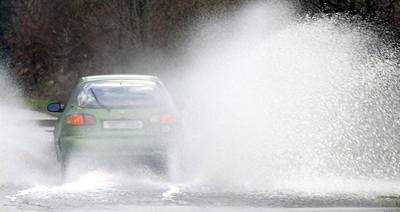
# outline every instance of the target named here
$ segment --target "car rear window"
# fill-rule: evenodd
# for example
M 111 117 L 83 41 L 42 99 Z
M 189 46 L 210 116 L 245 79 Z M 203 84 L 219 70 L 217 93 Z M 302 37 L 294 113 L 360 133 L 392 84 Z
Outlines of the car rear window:
M 106 80 L 102 81 L 97 81 L 84 84 L 77 96 L 77 102 L 80 107 L 91 108 L 105 107 L 110 108 L 132 107 L 147 106 L 152 106 L 160 104 L 161 100 L 161 95 L 160 88 L 156 82 L 141 80 Z

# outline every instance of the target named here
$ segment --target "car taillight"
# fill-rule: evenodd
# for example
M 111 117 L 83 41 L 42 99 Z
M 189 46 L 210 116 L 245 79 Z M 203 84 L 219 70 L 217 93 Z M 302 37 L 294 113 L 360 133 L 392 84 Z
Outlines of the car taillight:
M 67 118 L 65 122 L 70 125 L 76 126 L 80 126 L 95 125 L 96 123 L 96 119 L 94 116 L 86 114 L 76 114 Z
M 167 115 L 169 114 L 162 116 L 162 119 L 161 120 L 163 124 L 165 124 L 169 125 L 174 123 L 175 121 L 172 115 Z

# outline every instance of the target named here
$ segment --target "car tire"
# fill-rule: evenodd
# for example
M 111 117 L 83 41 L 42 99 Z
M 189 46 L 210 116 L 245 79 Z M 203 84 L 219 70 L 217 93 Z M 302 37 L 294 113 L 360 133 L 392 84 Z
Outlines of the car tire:
M 153 171 L 158 175 L 163 176 L 167 176 L 168 174 L 169 169 L 168 164 L 168 157 L 162 156 L 158 156 L 160 157 L 155 157 L 148 160 L 147 164 L 151 169 Z
M 54 148 L 56 156 L 56 159 L 58 163 L 60 163 L 62 159 L 61 156 L 61 150 L 59 144 L 59 142 L 55 142 L 54 144 Z
M 55 142 L 54 149 L 55 149 L 57 165 L 58 165 L 60 171 L 60 175 L 63 180 L 65 175 L 66 169 L 66 164 L 65 157 L 63 157 L 59 143 L 60 142 Z
M 64 156 L 66 155 L 61 155 L 60 158 L 61 158 L 59 162 L 61 176 L 65 181 L 68 165 L 68 157 Z

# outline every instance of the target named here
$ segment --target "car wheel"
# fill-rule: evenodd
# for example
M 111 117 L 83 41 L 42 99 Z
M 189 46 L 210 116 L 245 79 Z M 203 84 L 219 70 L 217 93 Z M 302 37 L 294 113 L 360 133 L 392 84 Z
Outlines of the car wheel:
M 64 156 L 66 155 L 62 155 L 60 156 L 60 160 L 59 162 L 61 175 L 63 179 L 66 177 L 67 170 L 68 164 L 68 157 Z
M 169 169 L 168 164 L 168 158 L 163 156 L 159 156 L 161 157 L 155 157 L 148 160 L 147 164 L 151 169 L 152 170 L 157 174 L 163 176 L 167 176 L 168 174 Z
M 55 142 L 54 146 L 56 157 L 57 164 L 59 168 L 60 172 L 61 178 L 64 178 L 66 170 L 66 163 L 65 159 L 62 154 L 61 149 L 59 145 L 59 142 Z

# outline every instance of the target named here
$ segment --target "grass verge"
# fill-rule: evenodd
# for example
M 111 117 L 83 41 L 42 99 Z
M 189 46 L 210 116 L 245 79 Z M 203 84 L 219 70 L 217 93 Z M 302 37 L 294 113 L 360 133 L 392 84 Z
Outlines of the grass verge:
M 50 100 L 36 99 L 26 99 L 25 102 L 28 106 L 29 107 L 33 110 L 43 112 L 47 112 L 47 105 L 55 101 Z

